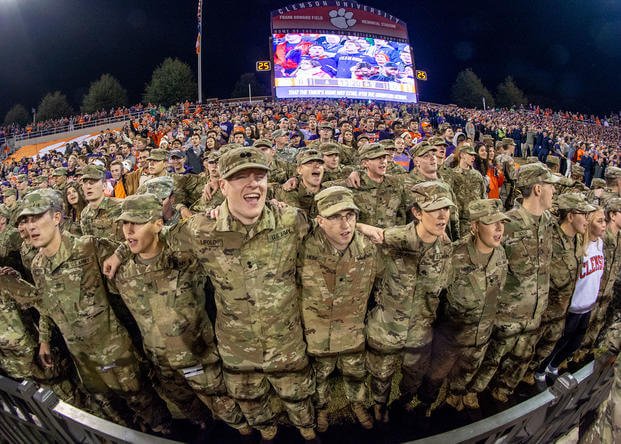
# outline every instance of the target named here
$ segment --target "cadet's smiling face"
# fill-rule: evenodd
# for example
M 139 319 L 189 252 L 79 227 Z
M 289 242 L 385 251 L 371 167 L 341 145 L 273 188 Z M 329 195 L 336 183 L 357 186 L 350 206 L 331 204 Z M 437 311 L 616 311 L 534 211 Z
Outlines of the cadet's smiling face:
M 268 182 L 268 176 L 266 170 L 254 168 L 249 168 L 238 172 L 226 179 L 220 179 L 220 185 L 223 194 L 226 198 L 230 212 L 237 219 L 245 225 L 250 225 L 257 221 L 261 214 L 265 205 Z
M 323 161 L 314 160 L 301 165 L 297 169 L 298 174 L 300 175 L 305 185 L 312 187 L 318 187 L 320 186 L 324 171 L 324 165 Z

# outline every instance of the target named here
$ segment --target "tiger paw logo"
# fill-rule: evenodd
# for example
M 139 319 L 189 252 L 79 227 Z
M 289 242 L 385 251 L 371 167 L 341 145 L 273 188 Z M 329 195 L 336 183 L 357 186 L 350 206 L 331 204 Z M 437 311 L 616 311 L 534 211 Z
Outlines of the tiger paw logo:
M 352 27 L 356 24 L 357 20 L 353 18 L 353 12 L 347 11 L 343 8 L 339 8 L 341 9 L 329 11 L 330 21 L 334 26 L 340 29 L 346 29 Z

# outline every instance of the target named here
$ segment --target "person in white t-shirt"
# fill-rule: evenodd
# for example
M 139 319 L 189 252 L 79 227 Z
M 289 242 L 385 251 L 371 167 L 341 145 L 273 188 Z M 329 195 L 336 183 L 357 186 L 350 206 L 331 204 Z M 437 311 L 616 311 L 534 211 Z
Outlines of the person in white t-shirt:
M 578 275 L 575 287 L 568 310 L 563 335 L 556 345 L 551 355 L 542 362 L 540 369 L 545 368 L 545 373 L 554 378 L 558 375 L 558 366 L 566 359 L 570 358 L 580 346 L 586 332 L 592 310 L 596 304 L 601 278 L 604 272 L 605 261 L 603 243 L 603 237 L 606 227 L 606 223 L 603 209 L 599 208 L 594 212 L 589 214 L 588 219 L 589 225 L 586 233 L 583 237 L 582 245 L 584 249 L 582 264 L 578 270 Z

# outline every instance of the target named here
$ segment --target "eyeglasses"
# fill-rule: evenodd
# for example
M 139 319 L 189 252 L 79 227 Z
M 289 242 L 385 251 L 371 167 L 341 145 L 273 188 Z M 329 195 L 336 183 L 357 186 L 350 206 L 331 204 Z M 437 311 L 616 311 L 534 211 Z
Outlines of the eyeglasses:
M 356 213 L 354 212 L 349 212 L 345 215 L 335 214 L 325 218 L 331 222 L 344 221 L 348 223 L 350 223 L 354 221 L 356 217 Z

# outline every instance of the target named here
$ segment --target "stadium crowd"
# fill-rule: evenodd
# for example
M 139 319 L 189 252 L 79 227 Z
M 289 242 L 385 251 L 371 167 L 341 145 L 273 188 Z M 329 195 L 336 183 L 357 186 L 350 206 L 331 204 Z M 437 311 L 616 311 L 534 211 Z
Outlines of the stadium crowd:
M 521 382 L 544 387 L 557 377 L 562 367 L 602 353 L 618 353 L 620 335 L 615 282 L 621 268 L 621 204 L 620 129 L 618 117 L 599 119 L 535 108 L 506 111 L 483 111 L 431 104 L 409 105 L 309 100 L 195 105 L 150 110 L 117 131 L 105 131 L 87 142 L 2 165 L 0 220 L 0 314 L 9 328 L 0 333 L 0 369 L 13 378 L 31 378 L 54 389 L 59 397 L 103 417 L 165 435 L 171 432 L 171 414 L 163 398 L 199 426 L 218 418 L 248 437 L 256 428 L 267 443 L 278 434 L 273 397 L 306 441 L 313 442 L 329 427 L 334 378 L 341 385 L 357 421 L 365 429 L 390 422 L 392 414 L 412 418 L 422 424 L 440 407 L 469 412 L 480 408 L 479 398 L 484 392 L 503 405 Z

